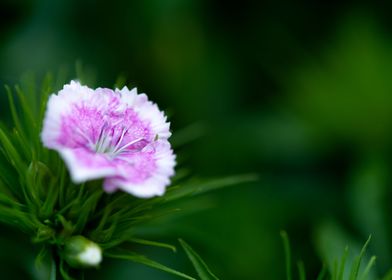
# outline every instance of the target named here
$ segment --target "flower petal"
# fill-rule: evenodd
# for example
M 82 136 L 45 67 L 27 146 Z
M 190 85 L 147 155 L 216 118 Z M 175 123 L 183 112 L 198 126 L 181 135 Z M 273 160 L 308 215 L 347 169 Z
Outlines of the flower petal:
M 93 90 L 85 86 L 81 86 L 79 82 L 71 81 L 70 85 L 65 85 L 63 89 L 59 91 L 58 95 L 52 94 L 49 98 L 41 136 L 42 141 L 45 146 L 53 149 L 64 146 L 64 141 L 69 140 L 75 140 L 75 137 L 65 137 L 64 132 L 64 119 L 68 116 L 74 116 L 76 108 L 88 103 L 90 107 L 100 108 L 107 100 L 104 95 L 96 95 Z M 72 126 L 69 129 L 74 133 L 74 124 L 68 124 Z M 88 131 L 79 130 L 83 133 L 87 133 Z
M 169 143 L 165 140 L 160 140 L 147 147 L 140 153 L 129 157 L 129 162 L 127 166 L 123 164 L 119 165 L 119 176 L 109 177 L 104 181 L 104 189 L 108 192 L 112 192 L 118 189 L 120 189 L 136 196 L 145 198 L 163 195 L 166 187 L 171 183 L 169 179 L 174 173 L 175 157 Z
M 159 110 L 158 106 L 154 103 L 148 100 L 147 95 L 143 94 L 137 94 L 137 90 L 136 88 L 129 90 L 126 86 L 120 90 L 115 91 L 120 93 L 122 101 L 133 107 L 135 111 L 141 119 L 149 122 L 154 134 L 157 135 L 161 139 L 168 139 L 171 135 L 170 128 L 170 124 L 165 120 L 167 119 L 163 112 Z
M 108 159 L 105 154 L 100 154 L 92 153 L 81 148 L 75 149 L 64 148 L 59 150 L 60 154 L 64 160 L 70 172 L 71 177 L 74 183 L 81 183 L 90 180 L 102 178 L 115 175 L 117 171 L 116 167 L 111 160 Z

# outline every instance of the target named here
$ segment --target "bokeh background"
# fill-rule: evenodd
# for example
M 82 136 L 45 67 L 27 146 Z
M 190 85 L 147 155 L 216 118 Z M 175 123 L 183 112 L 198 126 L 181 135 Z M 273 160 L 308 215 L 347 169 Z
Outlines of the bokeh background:
M 184 238 L 200 253 L 213 271 L 223 279 L 284 279 L 284 255 L 279 233 L 282 228 L 289 233 L 295 260 L 304 260 L 309 279 L 314 279 L 324 263 L 330 264 L 334 258 L 340 257 L 346 244 L 353 254 L 372 233 L 369 253 L 377 255 L 377 265 L 373 277 L 385 275 L 392 266 L 391 170 L 392 126 L 392 21 L 390 15 L 392 4 L 377 5 L 372 1 L 288 1 L 152 0 L 140 1 L 118 0 L 105 1 L 49 0 L 0 0 L 0 84 L 15 84 L 28 72 L 42 78 L 49 70 L 56 77 L 79 78 L 91 86 L 112 87 L 116 82 L 136 86 L 168 112 L 178 141 L 194 140 L 176 150 L 180 161 L 196 176 L 215 177 L 256 172 L 260 178 L 257 182 L 232 187 L 188 200 L 182 206 L 183 214 L 165 218 L 146 228 L 144 235 L 159 235 L 161 240 L 175 243 L 178 236 Z M 0 233 L 0 268 L 16 278 L 32 279 L 33 249 L 29 242 L 7 228 Z M 170 275 L 128 262 L 104 262 L 100 271 L 89 271 L 87 279 L 176 279 Z M 162 250 L 138 248 L 145 254 L 181 271 L 194 273 L 183 252 L 172 254 Z M 7 107 L 3 93 L 0 98 L 0 118 L 6 118 Z

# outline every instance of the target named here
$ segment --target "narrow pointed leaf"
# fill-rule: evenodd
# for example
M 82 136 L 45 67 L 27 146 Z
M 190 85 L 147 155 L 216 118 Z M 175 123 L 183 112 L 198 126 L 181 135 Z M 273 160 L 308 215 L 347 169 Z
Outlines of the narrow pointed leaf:
M 362 248 L 360 253 L 356 258 L 354 261 L 350 275 L 350 280 L 356 280 L 358 276 L 361 262 L 363 257 L 364 257 L 367 247 L 371 239 L 371 237 L 370 235 L 366 242 Z
M 211 271 L 207 265 L 203 260 L 186 242 L 181 239 L 179 239 L 179 241 L 182 247 L 186 253 L 188 257 L 192 263 L 197 273 L 201 280 L 218 280 L 218 279 Z
M 285 231 L 281 231 L 281 237 L 283 241 L 284 251 L 285 251 L 286 265 L 286 278 L 287 280 L 291 280 L 292 279 L 291 262 L 291 254 L 289 241 L 287 233 Z
M 375 256 L 372 256 L 364 270 L 360 278 L 360 280 L 366 280 L 371 269 L 374 265 L 375 264 L 376 258 Z
M 5 132 L 0 127 L 0 144 L 4 149 L 3 148 L 4 153 L 7 157 L 10 162 L 14 167 L 17 170 L 25 170 L 27 166 L 24 163 L 12 142 Z
M 172 250 L 174 252 L 176 252 L 176 247 L 172 245 L 165 243 L 153 241 L 142 239 L 136 238 L 132 238 L 128 241 L 139 244 L 152 246 L 164 248 Z
M 105 253 L 105 256 L 108 257 L 116 259 L 121 259 L 128 260 L 148 266 L 177 276 L 190 280 L 196 280 L 196 279 L 192 277 L 180 272 L 170 268 L 162 264 L 152 260 L 142 255 L 140 255 L 134 252 L 124 252 L 120 253 Z
M 303 261 L 299 261 L 297 264 L 298 268 L 299 278 L 301 280 L 306 280 L 306 276 L 305 267 Z
M 219 189 L 225 187 L 236 185 L 243 183 L 252 182 L 257 180 L 259 176 L 252 174 L 247 174 L 243 175 L 239 175 L 216 179 L 211 179 L 207 181 L 201 182 L 195 182 L 191 183 L 181 186 L 177 186 L 171 189 L 169 189 L 165 196 L 161 198 L 156 198 L 165 201 L 163 202 L 168 202 L 174 200 L 179 199 L 185 196 L 192 195 L 198 195 L 207 192 Z

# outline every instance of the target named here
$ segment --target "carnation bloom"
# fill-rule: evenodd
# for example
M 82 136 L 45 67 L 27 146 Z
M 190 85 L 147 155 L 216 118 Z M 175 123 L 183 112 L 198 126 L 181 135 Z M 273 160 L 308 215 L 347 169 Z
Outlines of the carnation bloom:
M 146 94 L 138 94 L 136 89 L 129 90 L 126 86 L 120 90 L 114 90 L 103 88 L 91 89 L 86 86 L 82 86 L 79 82 L 72 81 L 56 94 L 52 94 L 48 101 L 41 138 L 44 145 L 59 152 L 70 172 L 71 178 L 75 183 L 80 183 L 90 180 L 104 178 L 104 188 L 108 193 L 120 189 L 139 197 L 150 197 L 163 194 L 166 187 L 170 182 L 170 177 L 174 174 L 175 158 L 168 139 L 171 134 L 169 130 L 170 125 L 166 120 L 165 116 L 154 103 L 148 100 Z

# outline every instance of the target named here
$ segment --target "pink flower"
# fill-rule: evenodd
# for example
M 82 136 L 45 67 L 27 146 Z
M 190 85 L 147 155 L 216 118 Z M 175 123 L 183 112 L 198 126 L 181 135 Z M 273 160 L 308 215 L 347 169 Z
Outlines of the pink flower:
M 174 174 L 175 158 L 168 139 L 171 134 L 169 130 L 170 125 L 162 111 L 143 94 L 138 94 L 136 89 L 129 90 L 126 86 L 120 90 L 114 90 L 103 88 L 91 89 L 74 81 L 72 81 L 56 94 L 52 94 L 49 98 L 41 136 L 44 146 L 58 151 L 65 162 L 70 172 L 71 178 L 75 183 L 80 183 L 90 180 L 104 178 L 104 188 L 108 193 L 120 189 L 139 197 L 150 197 L 163 194 L 170 183 L 170 177 Z

